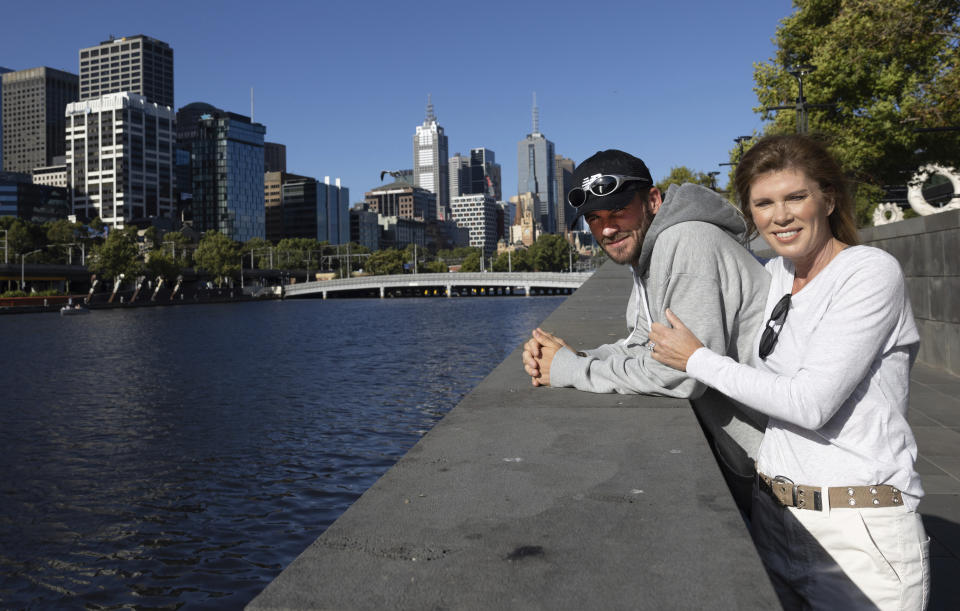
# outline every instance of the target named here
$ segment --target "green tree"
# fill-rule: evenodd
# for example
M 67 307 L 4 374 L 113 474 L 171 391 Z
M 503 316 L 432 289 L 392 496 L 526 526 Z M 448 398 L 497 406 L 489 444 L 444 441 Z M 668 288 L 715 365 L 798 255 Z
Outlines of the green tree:
M 764 133 L 795 132 L 798 119 L 794 110 L 764 111 L 767 107 L 794 104 L 798 94 L 798 83 L 788 68 L 811 63 L 817 70 L 803 78 L 803 92 L 807 103 L 829 105 L 809 110 L 809 132 L 822 134 L 845 169 L 855 178 L 858 221 L 864 224 L 885 185 L 904 185 L 918 166 L 933 161 L 955 166 L 960 156 L 960 131 L 921 132 L 916 129 L 958 125 L 960 116 L 960 1 L 948 0 L 795 0 L 796 12 L 782 21 L 776 36 L 777 54 L 771 61 L 755 65 L 756 91 L 760 105 L 756 110 L 773 119 Z M 733 161 L 740 154 L 735 151 L 730 154 Z
M 479 272 L 481 269 L 481 257 L 479 249 L 471 249 L 469 253 L 463 258 L 460 269 L 461 272 Z
M 45 224 L 46 237 L 50 244 L 64 244 L 74 242 L 76 234 L 76 225 L 65 219 L 60 219 Z
M 159 246 L 164 252 L 169 252 L 171 256 L 175 257 L 183 268 L 192 265 L 192 258 L 191 253 L 193 249 L 193 244 L 191 240 L 178 231 L 165 233 Z
M 162 277 L 165 281 L 170 281 L 176 278 L 182 272 L 182 266 L 180 260 L 173 257 L 171 253 L 160 250 L 155 250 L 148 253 L 145 268 L 148 275 L 152 278 Z
M 59 220 L 49 222 L 42 224 L 46 239 L 52 259 L 58 262 L 68 262 L 70 258 L 70 254 L 69 250 L 77 243 L 77 224 L 72 223 L 65 219 L 57 219 Z
M 441 260 L 448 265 L 455 265 L 462 264 L 465 258 L 471 254 L 475 249 L 468 247 L 459 247 L 452 249 L 444 249 L 437 252 L 437 258 Z
M 35 238 L 35 233 L 32 223 L 18 218 L 15 218 L 7 228 L 7 232 L 6 236 L 8 243 L 9 255 L 12 259 L 15 253 L 21 253 L 28 252 L 40 247 Z
M 158 249 L 160 248 L 160 237 L 158 229 L 155 225 L 152 225 L 144 231 L 143 237 L 151 250 Z
M 695 172 L 685 166 L 672 167 L 667 177 L 657 182 L 655 186 L 663 193 L 665 194 L 669 186 L 673 184 L 680 185 L 686 183 L 692 183 L 711 188 L 715 187 L 714 181 L 707 173 L 701 172 Z
M 532 271 L 533 267 L 528 249 L 517 249 L 511 252 L 503 252 L 496 258 L 493 264 L 493 271 L 500 272 L 507 272 L 512 270 L 513 272 Z
M 111 231 L 103 243 L 94 245 L 88 261 L 88 267 L 91 271 L 100 275 L 109 280 L 113 280 L 121 274 L 129 278 L 138 274 L 142 268 L 142 263 L 139 258 L 139 252 L 136 245 L 124 231 Z
M 244 243 L 241 250 L 244 257 L 244 265 L 248 268 L 253 267 L 261 269 L 266 269 L 269 265 L 270 261 L 269 252 L 274 246 L 272 242 L 260 237 L 254 237 Z M 252 263 L 250 256 L 252 252 L 253 258 Z
M 319 251 L 324 247 L 317 240 L 308 238 L 284 238 L 278 242 L 276 249 L 275 260 L 275 266 L 279 269 L 305 269 L 307 266 L 307 260 L 310 255 L 310 251 Z M 318 253 L 313 253 L 314 262 Z M 316 268 L 316 262 L 311 267 Z
M 529 249 L 530 261 L 535 271 L 563 271 L 569 267 L 570 255 L 572 248 L 563 235 L 551 234 L 541 234 Z
M 419 271 L 422 273 L 448 273 L 448 268 L 447 264 L 439 260 L 434 260 L 425 263 L 420 267 Z
M 366 260 L 364 269 L 372 274 L 377 275 L 402 274 L 405 260 L 403 251 L 395 249 L 383 249 L 373 253 Z
M 236 243 L 217 231 L 207 231 L 200 241 L 194 254 L 194 261 L 199 268 L 216 278 L 218 285 L 222 287 L 224 278 L 240 272 L 240 251 Z

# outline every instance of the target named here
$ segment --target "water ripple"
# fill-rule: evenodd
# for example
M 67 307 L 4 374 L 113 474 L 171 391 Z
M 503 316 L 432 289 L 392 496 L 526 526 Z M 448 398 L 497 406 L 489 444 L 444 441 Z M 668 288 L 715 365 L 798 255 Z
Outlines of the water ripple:
M 249 601 L 500 361 L 563 299 L 522 298 L 293 301 L 95 312 L 83 318 L 34 315 L 0 316 L 4 353 L 0 373 L 0 541 L 0 608 L 176 609 L 180 608 L 235 609 Z

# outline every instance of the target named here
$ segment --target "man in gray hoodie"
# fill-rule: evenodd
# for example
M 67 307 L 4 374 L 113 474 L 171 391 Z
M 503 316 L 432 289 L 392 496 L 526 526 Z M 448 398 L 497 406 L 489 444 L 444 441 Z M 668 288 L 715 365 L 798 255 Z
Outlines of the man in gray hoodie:
M 627 306 L 627 338 L 589 350 L 576 351 L 559 338 L 537 328 L 523 349 L 523 365 L 534 386 L 574 387 L 582 391 L 635 393 L 691 399 L 700 421 L 715 445 L 724 474 L 741 508 L 747 511 L 752 480 L 752 466 L 765 424 L 765 417 L 734 403 L 679 371 L 667 367 L 652 359 L 648 334 L 653 320 L 667 324 L 663 311 L 669 306 L 710 349 L 746 362 L 755 351 L 770 277 L 756 259 L 740 243 L 747 228 L 739 211 L 712 190 L 695 184 L 672 185 L 663 198 L 643 161 L 618 149 L 597 152 L 577 167 L 567 201 L 577 210 L 573 222 L 583 215 L 595 239 L 614 263 L 630 265 L 633 275 L 633 290 Z

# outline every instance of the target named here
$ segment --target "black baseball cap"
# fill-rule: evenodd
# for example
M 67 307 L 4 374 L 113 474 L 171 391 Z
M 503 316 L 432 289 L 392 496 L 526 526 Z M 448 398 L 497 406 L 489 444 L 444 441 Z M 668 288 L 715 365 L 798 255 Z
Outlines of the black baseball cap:
M 610 149 L 599 151 L 581 163 L 575 170 L 573 176 L 574 189 L 583 189 L 596 175 L 618 175 L 644 179 L 626 182 L 615 192 L 605 196 L 599 197 L 588 191 L 584 193 L 585 197 L 584 203 L 575 209 L 575 213 L 570 223 L 571 229 L 581 216 L 595 210 L 613 210 L 623 208 L 629 204 L 638 190 L 654 186 L 649 170 L 641 159 L 620 150 Z

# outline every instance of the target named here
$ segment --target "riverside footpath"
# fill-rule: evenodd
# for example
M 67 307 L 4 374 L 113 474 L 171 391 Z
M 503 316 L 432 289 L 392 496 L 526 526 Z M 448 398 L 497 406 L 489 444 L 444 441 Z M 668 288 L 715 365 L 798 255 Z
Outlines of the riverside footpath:
M 780 606 L 694 415 L 686 401 L 652 397 L 590 394 L 569 389 L 533 388 L 521 369 L 519 346 L 260 594 L 246 609 L 593 609 L 771 609 Z M 933 590 L 930 609 L 956 609 L 960 603 L 960 398 L 960 379 L 927 364 L 917 364 L 912 380 L 911 419 L 920 447 L 919 467 L 927 494 L 920 507 L 932 543 Z M 540 326 L 559 333 L 575 347 L 588 347 L 623 337 L 623 312 L 631 287 L 627 268 L 606 264 Z

